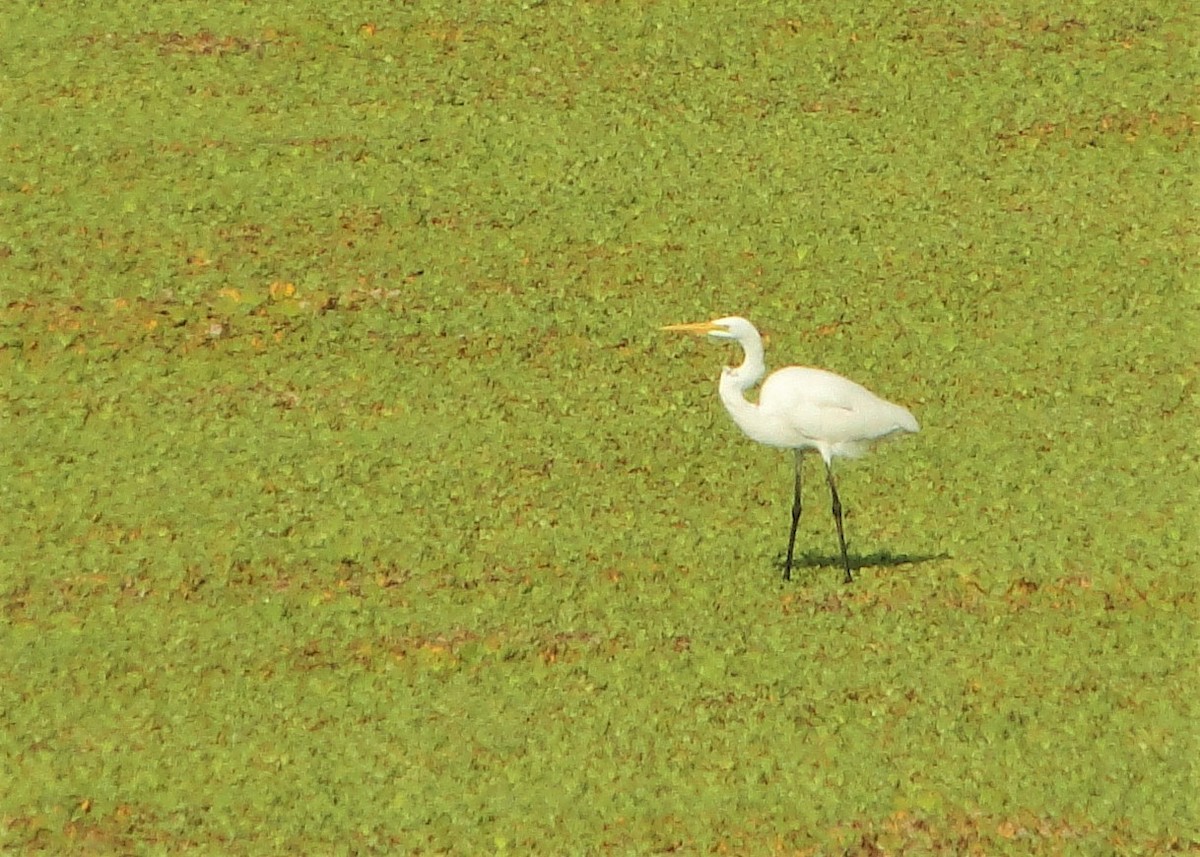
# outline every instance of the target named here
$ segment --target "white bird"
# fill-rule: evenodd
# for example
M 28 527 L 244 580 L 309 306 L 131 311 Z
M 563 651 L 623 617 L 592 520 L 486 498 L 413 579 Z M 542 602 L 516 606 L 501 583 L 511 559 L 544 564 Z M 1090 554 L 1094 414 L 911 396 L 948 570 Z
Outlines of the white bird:
M 724 367 L 719 384 L 719 396 L 736 425 L 752 440 L 772 447 L 795 449 L 795 482 L 791 524 L 783 580 L 790 580 L 796 531 L 801 511 L 801 479 L 803 455 L 808 449 L 818 451 L 824 462 L 847 584 L 853 580 L 844 535 L 842 509 L 832 471 L 834 457 L 857 457 L 865 452 L 870 443 L 897 434 L 919 432 L 918 422 L 906 408 L 882 399 L 860 385 L 834 373 L 821 369 L 791 366 L 774 371 L 762 385 L 757 404 L 746 399 L 745 393 L 756 385 L 766 373 L 761 336 L 752 323 L 742 317 L 727 317 L 708 322 L 664 326 L 663 330 L 677 331 L 737 342 L 744 351 L 744 361 L 738 367 Z

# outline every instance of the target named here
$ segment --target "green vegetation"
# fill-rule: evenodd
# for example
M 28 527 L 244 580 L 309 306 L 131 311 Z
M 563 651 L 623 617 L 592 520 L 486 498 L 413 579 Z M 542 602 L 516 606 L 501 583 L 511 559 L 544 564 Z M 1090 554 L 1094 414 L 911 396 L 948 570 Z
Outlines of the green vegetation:
M 1196 14 L 1185 4 L 969 3 L 953 12 L 878 2 L 166 3 L 11 4 L 0 39 L 0 203 L 0 606 L 0 852 L 16 854 L 1126 854 L 1200 850 L 1196 760 L 1198 385 Z M 741 438 L 715 399 L 721 351 L 657 333 L 657 325 L 744 313 L 769 334 L 768 360 L 828 366 L 913 409 L 924 431 L 839 471 L 857 583 L 842 585 L 827 502 L 813 468 L 796 580 L 778 580 L 788 517 L 791 458 Z

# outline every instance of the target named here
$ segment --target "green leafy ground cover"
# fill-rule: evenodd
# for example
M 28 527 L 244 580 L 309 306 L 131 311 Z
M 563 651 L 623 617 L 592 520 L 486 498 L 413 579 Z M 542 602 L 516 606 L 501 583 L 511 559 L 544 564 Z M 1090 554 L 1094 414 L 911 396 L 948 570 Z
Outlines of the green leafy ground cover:
M 0 112 L 0 488 L 5 520 L 0 548 L 0 845 L 6 853 L 388 853 L 1071 854 L 1197 851 L 1197 291 L 1194 225 L 1197 21 L 1185 4 L 969 4 L 948 10 L 881 3 L 148 4 L 20 4 L 5 14 Z M 825 499 L 815 478 L 802 528 L 803 566 L 790 586 L 778 581 L 789 500 L 791 458 L 740 438 L 715 399 L 722 350 L 657 334 L 658 324 L 746 313 L 769 333 L 768 360 L 829 366 L 914 409 L 924 431 L 841 471 L 857 583 L 842 586 Z

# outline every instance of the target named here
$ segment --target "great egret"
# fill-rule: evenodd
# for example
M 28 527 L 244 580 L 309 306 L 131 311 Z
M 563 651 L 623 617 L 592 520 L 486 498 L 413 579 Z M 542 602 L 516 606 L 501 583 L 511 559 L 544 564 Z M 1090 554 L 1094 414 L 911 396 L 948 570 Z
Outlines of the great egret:
M 846 581 L 853 580 L 845 542 L 842 509 L 832 470 L 834 457 L 857 457 L 865 452 L 870 443 L 898 433 L 918 433 L 919 423 L 907 409 L 880 398 L 860 385 L 834 373 L 814 368 L 791 366 L 774 371 L 763 383 L 757 405 L 743 395 L 757 384 L 766 372 L 761 336 L 752 323 L 742 317 L 727 317 L 708 322 L 664 326 L 663 330 L 683 332 L 738 342 L 745 354 L 741 366 L 724 368 L 719 384 L 719 396 L 736 425 L 752 440 L 778 448 L 789 448 L 795 450 L 795 482 L 791 524 L 783 580 L 790 580 L 797 527 L 801 511 L 801 481 L 803 454 L 808 450 L 817 450 L 824 462 Z

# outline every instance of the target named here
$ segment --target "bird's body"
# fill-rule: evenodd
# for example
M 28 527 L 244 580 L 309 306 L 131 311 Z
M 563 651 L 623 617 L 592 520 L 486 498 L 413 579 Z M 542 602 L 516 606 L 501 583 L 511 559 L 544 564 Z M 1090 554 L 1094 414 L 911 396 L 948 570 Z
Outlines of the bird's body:
M 815 449 L 827 462 L 839 457 L 857 457 L 865 452 L 869 443 L 901 431 L 915 432 L 919 429 L 916 421 L 906 409 L 882 399 L 860 385 L 832 372 L 815 368 L 792 366 L 771 373 L 761 387 L 757 405 L 747 401 L 735 371 L 725 370 L 720 388 L 721 398 L 731 416 L 747 436 L 763 444 L 780 448 Z
M 810 449 L 818 452 L 824 461 L 847 581 L 852 578 L 844 537 L 840 503 L 832 473 L 834 458 L 860 456 L 872 442 L 897 434 L 919 432 L 919 425 L 909 410 L 881 398 L 860 385 L 830 371 L 793 365 L 773 372 L 763 383 L 756 403 L 745 396 L 766 374 L 761 337 L 755 327 L 743 317 L 728 317 L 704 323 L 667 326 L 663 329 L 708 335 L 716 339 L 737 341 L 746 357 L 738 367 L 724 367 L 719 385 L 719 397 L 735 423 L 750 439 L 776 448 L 789 448 L 796 451 L 796 477 L 792 524 L 784 577 L 790 579 L 796 528 L 800 512 L 800 488 L 802 453 Z

